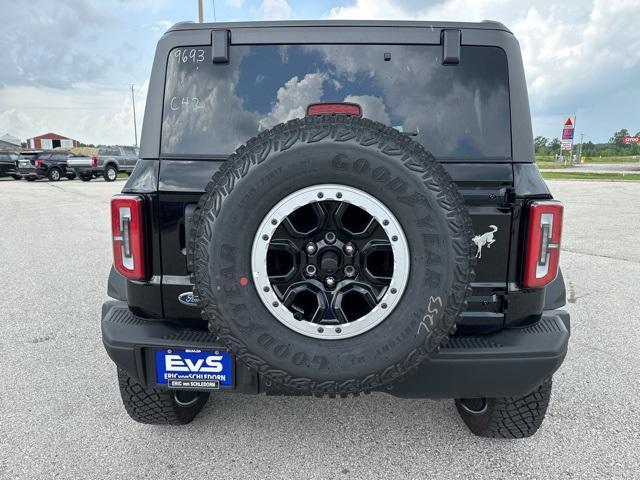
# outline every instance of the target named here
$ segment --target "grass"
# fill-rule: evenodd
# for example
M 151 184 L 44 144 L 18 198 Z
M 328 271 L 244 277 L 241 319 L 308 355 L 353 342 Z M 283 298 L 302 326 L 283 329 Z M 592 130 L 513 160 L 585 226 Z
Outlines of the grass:
M 613 181 L 640 181 L 640 174 L 634 173 L 607 173 L 585 172 L 542 172 L 543 178 L 547 179 L 578 180 L 590 180 Z
M 640 156 L 610 156 L 608 157 L 585 157 L 584 163 L 640 163 Z M 536 156 L 536 162 L 540 168 L 561 168 L 564 166 L 555 162 L 553 156 Z M 566 166 L 570 166 L 569 161 Z

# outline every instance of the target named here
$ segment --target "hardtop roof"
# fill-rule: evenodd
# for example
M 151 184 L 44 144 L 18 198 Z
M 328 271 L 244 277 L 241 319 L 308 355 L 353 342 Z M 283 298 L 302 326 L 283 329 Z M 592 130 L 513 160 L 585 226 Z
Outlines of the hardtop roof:
M 460 29 L 493 30 L 511 32 L 505 25 L 499 22 L 490 20 L 484 20 L 480 22 L 439 22 L 395 20 L 294 20 L 292 21 L 269 21 L 198 23 L 190 21 L 180 22 L 171 27 L 167 32 L 190 30 L 233 28 L 276 28 L 299 27 L 321 27 L 325 26 L 340 27 L 404 27 Z

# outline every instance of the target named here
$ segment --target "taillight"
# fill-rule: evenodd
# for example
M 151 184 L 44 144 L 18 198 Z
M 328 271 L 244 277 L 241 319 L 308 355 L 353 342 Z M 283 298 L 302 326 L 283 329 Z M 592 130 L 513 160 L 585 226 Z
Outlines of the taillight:
M 306 112 L 307 116 L 316 115 L 330 115 L 341 114 L 360 117 L 362 116 L 362 111 L 360 105 L 353 103 L 341 102 L 343 103 L 318 103 L 309 105 Z
M 562 228 L 563 204 L 557 201 L 535 201 L 529 204 L 529 216 L 527 232 L 523 286 L 529 288 L 537 288 L 545 286 L 556 278 L 558 271 Z
M 44 162 L 40 159 L 36 159 L 35 161 L 35 165 L 38 166 L 42 166 Z
M 127 278 L 133 280 L 144 280 L 146 276 L 144 241 L 144 231 L 143 198 L 133 195 L 115 195 L 111 200 L 112 234 L 114 265 L 117 271 Z
M 97 156 L 93 156 L 91 157 L 92 167 L 97 167 L 98 161 L 98 160 Z

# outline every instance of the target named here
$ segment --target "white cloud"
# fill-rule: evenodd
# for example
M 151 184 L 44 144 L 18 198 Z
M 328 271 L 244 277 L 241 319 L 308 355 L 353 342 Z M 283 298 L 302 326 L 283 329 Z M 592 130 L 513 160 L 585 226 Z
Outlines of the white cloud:
M 358 104 L 362 109 L 363 116 L 370 119 L 377 121 L 386 125 L 390 125 L 390 118 L 387 112 L 383 101 L 378 97 L 370 95 L 359 95 L 361 96 L 347 95 L 344 100 L 345 102 Z
M 263 0 L 260 8 L 260 12 L 263 19 L 268 20 L 285 20 L 291 17 L 291 7 L 287 0 Z
M 156 21 L 142 24 L 140 28 L 146 28 L 151 30 L 155 32 L 164 32 L 176 23 L 176 22 L 169 20 L 158 20 Z
M 231 8 L 238 9 L 242 7 L 244 3 L 244 0 L 225 0 L 224 2 L 226 6 L 230 7 Z
M 279 88 L 277 94 L 277 100 L 270 113 L 259 121 L 261 129 L 266 129 L 291 119 L 304 117 L 306 113 L 305 109 L 308 104 L 319 102 L 323 94 L 323 83 L 325 79 L 324 75 L 317 73 L 308 74 L 301 80 L 296 76 L 288 80 L 283 87 Z
M 22 140 L 51 131 L 65 135 L 85 143 L 120 143 L 133 144 L 134 140 L 132 107 L 130 92 L 125 85 L 119 90 L 96 89 L 88 85 L 78 88 L 63 90 L 45 87 L 11 86 L 0 89 L 0 104 L 4 106 L 0 114 L 0 131 L 11 133 Z M 148 81 L 144 85 L 134 88 L 136 99 L 136 111 L 139 139 L 148 85 Z
M 513 2 L 506 0 L 452 0 L 429 5 L 417 0 L 358 0 L 352 7 L 337 7 L 330 10 L 329 17 L 335 19 L 399 19 L 445 21 L 480 21 L 484 19 L 498 20 L 511 29 L 520 42 L 527 78 L 536 133 L 555 136 L 559 134 L 561 120 L 564 115 L 576 113 L 587 136 L 604 142 L 615 129 L 626 127 L 634 131 L 640 129 L 640 119 L 637 114 L 637 101 L 634 108 L 629 102 L 620 101 L 615 118 L 605 118 L 594 113 L 600 110 L 610 110 L 610 103 L 623 90 L 629 98 L 638 98 L 640 93 L 640 36 L 637 32 L 637 22 L 640 17 L 640 0 L 595 1 L 569 0 L 559 2 L 550 0 Z

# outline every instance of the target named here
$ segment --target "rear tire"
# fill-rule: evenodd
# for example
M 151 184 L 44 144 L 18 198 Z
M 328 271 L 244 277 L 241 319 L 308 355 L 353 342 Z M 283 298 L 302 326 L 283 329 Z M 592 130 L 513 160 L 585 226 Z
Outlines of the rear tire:
M 48 177 L 49 181 L 59 181 L 61 177 L 61 170 L 55 167 L 49 170 Z
M 22 178 L 22 176 L 18 175 L 14 175 L 11 177 L 15 180 L 21 180 Z
M 73 180 L 75 179 L 77 175 L 74 173 L 70 174 L 67 174 L 66 176 L 68 180 Z
M 536 433 L 543 421 L 548 407 L 552 388 L 552 379 L 548 378 L 534 391 L 522 397 L 511 397 L 480 399 L 456 399 L 455 403 L 459 414 L 466 425 L 475 435 L 483 437 L 513 439 L 529 437 Z
M 90 173 L 89 175 L 80 175 L 80 179 L 85 182 L 91 181 L 93 177 Z
M 153 388 L 146 388 L 130 376 L 123 370 L 118 367 L 117 371 L 119 387 L 123 404 L 129 416 L 134 420 L 140 423 L 162 425 L 182 425 L 190 423 L 202 409 L 208 400 L 209 392 L 203 392 L 172 391 Z
M 112 182 L 116 180 L 118 172 L 117 168 L 113 165 L 108 165 L 105 169 L 103 175 L 105 181 L 108 182 Z
M 26 180 L 30 182 L 32 182 L 36 180 L 36 178 L 32 177 L 27 177 Z

